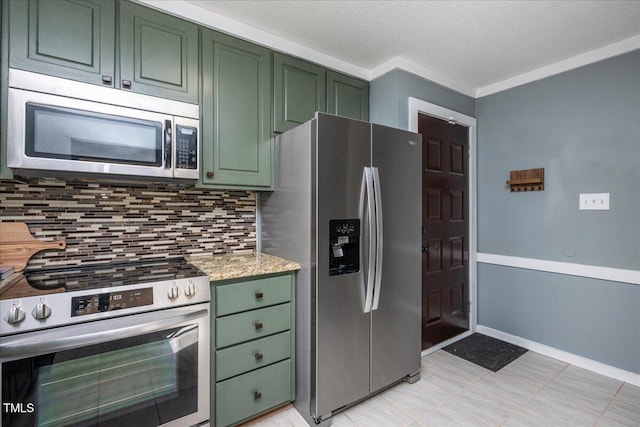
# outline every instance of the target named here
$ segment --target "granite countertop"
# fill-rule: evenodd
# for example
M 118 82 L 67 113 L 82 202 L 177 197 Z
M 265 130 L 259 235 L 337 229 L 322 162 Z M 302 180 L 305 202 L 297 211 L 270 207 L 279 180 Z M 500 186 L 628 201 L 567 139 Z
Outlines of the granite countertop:
M 298 263 L 263 253 L 252 252 L 248 254 L 219 254 L 195 255 L 187 256 L 186 260 L 205 273 L 209 275 L 211 281 L 215 281 L 286 272 L 299 270 L 300 266 Z

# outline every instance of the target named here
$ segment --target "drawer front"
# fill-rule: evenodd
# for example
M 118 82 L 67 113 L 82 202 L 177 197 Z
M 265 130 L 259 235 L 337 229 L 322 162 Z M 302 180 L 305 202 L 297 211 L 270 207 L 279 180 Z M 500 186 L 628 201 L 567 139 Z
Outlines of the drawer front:
M 278 363 L 216 384 L 216 406 L 215 414 L 217 427 L 224 427 L 244 419 L 280 404 L 290 401 L 292 397 L 291 382 L 291 363 L 289 359 Z
M 280 276 L 258 279 L 244 282 L 225 285 L 216 286 L 216 316 L 221 316 L 287 302 L 291 300 L 291 275 Z
M 291 355 L 291 332 L 288 331 L 283 333 L 220 350 L 216 352 L 216 381 L 221 381 L 240 374 L 289 358 Z
M 291 304 L 288 303 L 228 316 L 216 319 L 216 337 L 217 349 L 277 333 L 291 329 Z

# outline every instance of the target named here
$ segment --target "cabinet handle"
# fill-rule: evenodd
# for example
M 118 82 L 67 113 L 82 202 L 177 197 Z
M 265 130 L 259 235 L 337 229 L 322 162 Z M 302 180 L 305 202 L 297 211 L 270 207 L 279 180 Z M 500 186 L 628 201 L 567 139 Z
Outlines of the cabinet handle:
M 262 299 L 263 297 L 263 292 L 255 292 L 255 298 L 258 299 Z
M 263 323 L 261 322 L 255 322 L 254 324 L 255 330 L 259 330 L 263 328 Z
M 256 361 L 261 361 L 263 358 L 263 354 L 259 353 L 256 353 L 254 356 Z
M 261 392 L 257 391 L 254 391 L 253 396 L 254 394 L 254 400 L 257 400 L 261 398 L 262 396 Z
M 112 76 L 104 75 L 103 74 L 102 79 L 103 83 L 107 84 L 111 84 L 113 80 Z
M 213 178 L 214 176 L 214 172 L 210 171 L 206 172 L 207 179 L 208 178 Z
M 130 88 L 131 86 L 131 81 L 129 80 L 122 80 L 122 86 L 126 88 Z

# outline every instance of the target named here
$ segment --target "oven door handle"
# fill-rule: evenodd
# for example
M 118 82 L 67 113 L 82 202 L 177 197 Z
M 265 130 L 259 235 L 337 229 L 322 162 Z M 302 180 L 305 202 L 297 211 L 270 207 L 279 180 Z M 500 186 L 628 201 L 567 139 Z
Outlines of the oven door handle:
M 167 318 L 163 318 L 129 326 L 117 327 L 113 329 L 102 330 L 75 335 L 73 329 L 83 329 L 91 324 L 72 325 L 66 328 L 70 335 L 49 340 L 45 339 L 48 329 L 37 334 L 28 334 L 31 336 L 15 336 L 5 337 L 0 340 L 0 352 L 3 358 L 13 356 L 29 356 L 56 352 L 130 337 L 155 332 L 203 317 L 208 316 L 208 309 L 204 308 L 196 311 L 190 311 Z M 130 325 L 131 321 L 129 316 L 112 320 L 125 320 Z

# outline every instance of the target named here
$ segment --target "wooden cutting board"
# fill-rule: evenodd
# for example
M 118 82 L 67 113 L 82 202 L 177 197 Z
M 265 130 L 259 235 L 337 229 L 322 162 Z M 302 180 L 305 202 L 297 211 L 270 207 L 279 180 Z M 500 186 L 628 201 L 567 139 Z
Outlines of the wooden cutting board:
M 52 249 L 60 250 L 66 248 L 66 243 L 64 239 L 53 241 L 41 241 L 33 237 L 29 231 L 27 224 L 19 222 L 0 222 L 0 266 L 7 267 L 13 267 L 16 272 L 24 270 L 30 258 L 36 253 L 43 250 Z
M 0 285 L 0 300 L 24 298 L 22 297 L 45 295 L 64 292 L 65 290 L 64 285 L 57 288 L 42 290 L 36 289 L 31 286 L 23 274 L 18 274 L 13 277 L 4 281 Z

